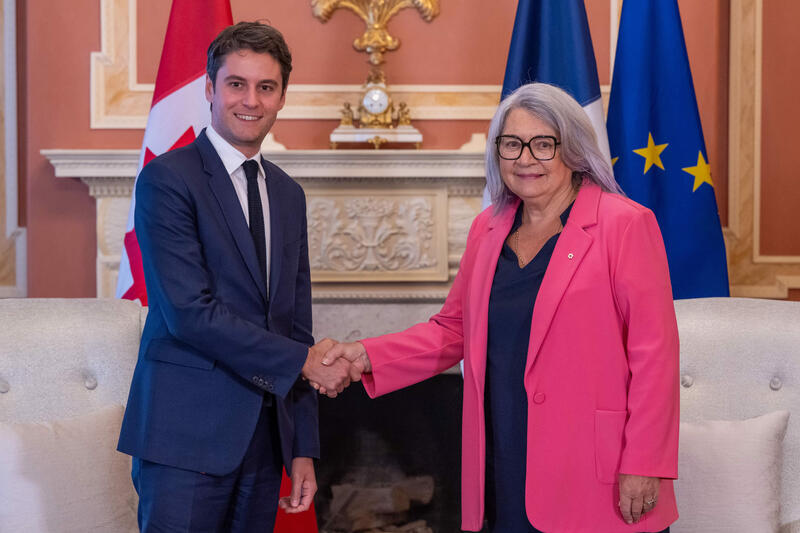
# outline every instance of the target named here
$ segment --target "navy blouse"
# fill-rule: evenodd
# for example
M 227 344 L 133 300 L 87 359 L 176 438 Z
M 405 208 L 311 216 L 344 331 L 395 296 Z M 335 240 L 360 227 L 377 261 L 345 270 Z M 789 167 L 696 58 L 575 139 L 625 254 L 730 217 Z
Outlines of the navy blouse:
M 520 269 L 516 254 L 506 242 L 503 247 L 494 276 L 489 301 L 487 358 L 485 394 L 487 443 L 486 466 L 486 501 L 487 517 L 492 533 L 511 533 L 538 532 L 528 521 L 525 509 L 525 480 L 527 437 L 527 398 L 523 383 L 523 376 L 527 358 L 533 307 L 560 233 L 551 237 L 529 263 Z M 522 219 L 521 203 L 509 235 L 518 229 Z M 572 204 L 560 215 L 562 226 L 566 224 Z

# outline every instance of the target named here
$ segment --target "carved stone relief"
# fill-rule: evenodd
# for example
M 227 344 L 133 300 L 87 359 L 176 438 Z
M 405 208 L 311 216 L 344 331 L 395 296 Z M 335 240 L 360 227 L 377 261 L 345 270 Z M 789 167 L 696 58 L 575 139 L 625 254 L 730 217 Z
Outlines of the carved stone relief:
M 308 191 L 308 209 L 309 252 L 313 281 L 446 281 L 448 276 L 447 239 L 447 207 L 446 190 L 376 191 L 350 191 L 313 189 Z

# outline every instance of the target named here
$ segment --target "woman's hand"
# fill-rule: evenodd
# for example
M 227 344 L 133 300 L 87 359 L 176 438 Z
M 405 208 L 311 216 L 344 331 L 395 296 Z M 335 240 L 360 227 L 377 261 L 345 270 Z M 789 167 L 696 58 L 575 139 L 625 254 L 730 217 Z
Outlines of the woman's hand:
M 642 514 L 653 510 L 657 504 L 660 484 L 660 478 L 625 474 L 619 474 L 619 505 L 620 511 L 626 523 L 637 523 L 640 519 Z
M 360 342 L 352 342 L 350 343 L 339 343 L 330 348 L 325 355 L 322 361 L 322 365 L 331 365 L 342 356 L 352 364 L 351 380 L 358 381 L 362 373 L 371 373 L 371 364 L 365 348 Z

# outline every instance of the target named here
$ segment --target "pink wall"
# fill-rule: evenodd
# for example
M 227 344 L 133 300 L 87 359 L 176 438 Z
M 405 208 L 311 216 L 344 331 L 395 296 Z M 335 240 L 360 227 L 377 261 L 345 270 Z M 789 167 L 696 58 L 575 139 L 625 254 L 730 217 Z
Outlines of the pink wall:
M 77 179 L 56 179 L 51 164 L 38 152 L 45 148 L 140 148 L 142 130 L 89 130 L 89 54 L 100 49 L 99 0 L 84 2 L 29 2 L 19 5 L 20 91 L 20 168 L 23 193 L 21 220 L 28 229 L 28 276 L 30 297 L 78 297 L 95 295 L 95 206 L 84 185 Z M 410 9 L 402 12 L 390 22 L 390 30 L 403 41 L 399 50 L 387 54 L 386 72 L 390 84 L 501 84 L 517 0 L 464 0 L 442 2 L 441 14 L 429 25 Z M 350 43 L 363 29 L 363 22 L 350 12 L 337 11 L 326 25 L 312 17 L 309 1 L 304 0 L 231 0 L 234 20 L 266 19 L 282 30 L 294 53 L 293 83 L 361 84 L 366 74 L 365 54 L 354 52 Z M 727 0 L 679 0 L 721 212 L 725 217 L 727 197 L 726 154 L 727 116 Z M 168 3 L 164 0 L 138 0 L 137 55 L 138 81 L 150 84 L 154 79 L 168 16 Z M 486 121 L 415 121 L 425 136 L 425 148 L 456 148 L 468 140 L 471 133 L 485 131 Z M 291 148 L 324 148 L 335 121 L 279 121 L 274 130 L 277 139 Z M 586 0 L 601 83 L 609 83 L 610 14 L 607 0 Z
M 796 21 L 800 18 L 800 3 L 768 0 L 764 2 L 763 20 L 765 28 L 770 28 L 763 35 L 763 61 L 761 191 L 761 253 L 771 255 L 800 255 L 800 224 L 797 213 L 800 202 L 800 187 L 797 183 L 800 166 L 800 152 L 797 148 L 797 126 L 800 121 L 800 103 L 798 97 L 800 86 L 800 70 L 796 61 L 800 54 L 800 41 L 797 37 Z
M 140 144 L 142 131 L 89 130 L 89 52 L 99 50 L 99 1 L 85 2 L 19 2 L 19 8 L 24 10 L 24 26 L 19 28 L 20 47 L 24 52 L 26 64 L 24 75 L 20 80 L 20 121 L 23 125 L 24 136 L 20 137 L 20 159 L 23 163 L 22 186 L 26 189 L 23 219 L 28 231 L 28 295 L 34 297 L 70 297 L 93 296 L 95 292 L 95 205 L 85 186 L 78 180 L 55 179 L 53 168 L 39 152 L 43 148 L 130 148 Z

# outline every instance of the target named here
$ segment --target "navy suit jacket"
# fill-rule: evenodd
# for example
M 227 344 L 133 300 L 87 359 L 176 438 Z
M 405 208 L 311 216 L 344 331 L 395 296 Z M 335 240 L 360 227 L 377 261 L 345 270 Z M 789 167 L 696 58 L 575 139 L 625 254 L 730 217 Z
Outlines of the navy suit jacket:
M 262 159 L 268 191 L 270 214 L 270 265 L 269 294 L 261 275 L 251 234 L 228 172 L 203 130 L 193 143 L 155 158 L 141 170 L 136 186 L 135 228 L 142 255 L 149 307 L 118 446 L 119 451 L 153 462 L 218 475 L 230 473 L 240 464 L 253 434 L 266 393 L 272 394 L 276 405 L 282 456 L 288 471 L 294 457 L 319 457 L 317 393 L 299 376 L 312 341 L 311 296 L 307 240 L 305 197 L 301 187 L 275 165 Z

